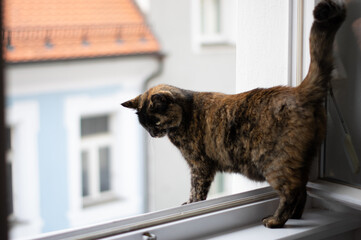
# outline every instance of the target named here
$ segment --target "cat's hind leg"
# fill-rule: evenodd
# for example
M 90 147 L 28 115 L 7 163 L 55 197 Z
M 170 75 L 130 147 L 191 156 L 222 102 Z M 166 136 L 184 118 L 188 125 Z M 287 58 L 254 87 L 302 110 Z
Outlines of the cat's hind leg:
M 297 202 L 292 214 L 291 219 L 301 219 L 305 206 L 307 198 L 307 192 L 305 187 L 304 190 L 301 191 L 297 200 Z
M 291 218 L 293 210 L 295 207 L 297 203 L 297 201 L 296 197 L 287 196 L 285 195 L 281 195 L 280 198 L 280 202 L 278 208 L 274 214 L 275 215 L 267 217 L 262 220 L 262 221 L 264 225 L 265 226 L 269 228 L 279 228 L 283 227 L 286 222 L 289 218 Z
M 300 218 L 302 215 L 306 199 L 306 194 L 305 189 L 306 181 L 300 176 L 303 176 L 301 169 L 297 171 L 289 169 L 289 171 L 283 169 L 283 173 L 280 174 L 280 171 L 274 171 L 265 177 L 270 184 L 278 193 L 280 197 L 279 205 L 273 216 L 267 217 L 262 220 L 264 226 L 271 228 L 278 228 L 283 227 L 287 220 L 293 217 Z

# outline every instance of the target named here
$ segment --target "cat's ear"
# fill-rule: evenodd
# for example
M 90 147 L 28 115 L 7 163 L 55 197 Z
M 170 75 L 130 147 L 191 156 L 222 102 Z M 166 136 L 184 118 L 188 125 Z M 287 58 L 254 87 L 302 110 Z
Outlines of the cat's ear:
M 140 99 L 140 95 L 135 98 L 125 102 L 121 104 L 123 106 L 127 108 L 136 109 L 138 108 Z
M 161 91 L 151 96 L 151 99 L 152 103 L 170 103 L 174 102 L 174 98 L 173 94 L 169 91 Z

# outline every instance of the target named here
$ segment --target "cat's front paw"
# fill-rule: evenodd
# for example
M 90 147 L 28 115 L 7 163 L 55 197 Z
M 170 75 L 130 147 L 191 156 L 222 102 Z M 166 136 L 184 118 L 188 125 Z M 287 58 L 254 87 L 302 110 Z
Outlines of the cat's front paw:
M 280 228 L 284 226 L 285 222 L 276 217 L 272 216 L 268 216 L 270 217 L 263 218 L 262 221 L 264 226 L 270 228 Z
M 186 202 L 182 203 L 182 206 L 185 205 L 192 203 L 194 201 L 189 200 Z
M 182 205 L 186 205 L 192 203 L 199 201 L 198 200 L 194 198 L 190 198 L 188 201 L 183 203 Z

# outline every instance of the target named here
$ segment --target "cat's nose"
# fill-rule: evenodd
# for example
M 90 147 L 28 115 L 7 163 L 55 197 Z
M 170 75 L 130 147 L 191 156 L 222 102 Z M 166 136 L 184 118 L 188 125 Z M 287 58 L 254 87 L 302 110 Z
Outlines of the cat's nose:
M 155 135 L 154 131 L 150 130 L 149 132 L 151 136 L 152 137 L 156 137 L 156 133 Z

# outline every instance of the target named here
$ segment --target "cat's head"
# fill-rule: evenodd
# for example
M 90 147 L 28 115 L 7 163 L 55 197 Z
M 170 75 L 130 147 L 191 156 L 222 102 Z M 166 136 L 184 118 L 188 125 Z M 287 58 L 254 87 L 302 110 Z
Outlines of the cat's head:
M 182 120 L 182 110 L 181 106 L 177 103 L 177 99 L 176 88 L 166 85 L 159 85 L 150 89 L 144 93 L 131 100 L 122 103 L 122 106 L 133 109 L 135 109 L 138 116 L 139 121 L 143 127 L 147 130 L 152 137 L 162 137 L 166 135 L 170 129 L 175 128 L 179 126 Z

